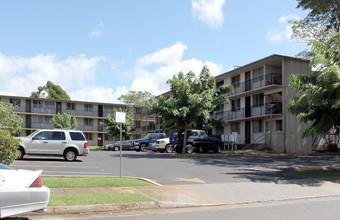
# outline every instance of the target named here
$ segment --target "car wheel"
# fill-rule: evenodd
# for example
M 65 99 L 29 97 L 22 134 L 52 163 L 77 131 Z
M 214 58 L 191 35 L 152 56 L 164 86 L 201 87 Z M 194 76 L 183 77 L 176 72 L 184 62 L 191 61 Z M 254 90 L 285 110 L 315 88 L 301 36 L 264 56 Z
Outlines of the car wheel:
M 16 159 L 21 160 L 19 159 L 23 159 L 24 155 L 24 151 L 20 146 L 17 150 L 17 154 Z
M 64 156 L 65 160 L 70 161 L 75 161 L 77 158 L 77 154 L 75 150 L 73 149 L 69 149 L 65 151 Z
M 192 145 L 188 144 L 186 147 L 186 151 L 188 154 L 192 154 L 194 151 L 194 147 Z
M 140 147 L 140 149 L 142 152 L 146 152 L 147 150 L 147 145 L 146 144 L 142 144 Z
M 165 151 L 168 153 L 172 153 L 173 151 L 173 146 L 171 144 L 167 144 L 169 145 L 166 145 Z
M 180 147 L 177 145 L 175 149 L 178 154 L 181 154 L 182 152 L 182 147 Z
M 221 153 L 222 149 L 221 146 L 217 145 L 219 146 L 215 146 L 214 148 L 214 152 L 217 153 Z
M 115 146 L 113 149 L 113 151 L 119 151 L 119 147 Z

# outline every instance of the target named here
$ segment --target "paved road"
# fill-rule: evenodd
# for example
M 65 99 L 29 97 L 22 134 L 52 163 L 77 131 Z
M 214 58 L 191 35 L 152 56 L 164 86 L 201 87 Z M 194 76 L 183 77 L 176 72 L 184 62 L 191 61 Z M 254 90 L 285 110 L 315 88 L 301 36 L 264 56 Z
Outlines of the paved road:
M 207 219 L 222 220 L 228 219 L 247 220 L 251 219 L 254 220 L 268 220 L 266 219 L 284 220 L 288 219 L 293 220 L 309 219 L 310 220 L 321 220 L 319 219 L 327 220 L 340 219 L 340 211 L 339 207 L 340 197 L 334 198 L 307 199 L 295 201 L 288 201 L 272 202 L 257 204 L 247 204 L 231 206 L 217 207 L 192 208 L 169 210 L 163 210 L 148 212 L 146 211 L 134 213 L 122 213 L 117 216 L 90 216 L 80 218 L 82 219 L 110 219 L 139 220 L 146 220 L 155 219 L 170 220 L 174 219 L 179 220 L 203 220 Z
M 336 168 L 340 169 L 340 156 L 298 157 L 274 156 L 264 157 L 248 156 L 222 157 L 214 157 L 178 158 L 165 153 L 124 151 L 122 162 L 122 176 L 144 177 L 165 185 L 214 183 L 255 182 L 274 182 L 287 181 L 287 177 L 282 173 L 299 167 L 315 167 L 324 166 L 330 168 Z M 89 156 L 85 157 L 79 157 L 76 162 L 66 162 L 63 158 L 53 157 L 25 157 L 24 160 L 15 161 L 11 166 L 15 168 L 29 169 L 33 170 L 44 169 L 43 175 L 74 176 L 120 176 L 120 161 L 119 152 L 107 151 L 91 151 Z

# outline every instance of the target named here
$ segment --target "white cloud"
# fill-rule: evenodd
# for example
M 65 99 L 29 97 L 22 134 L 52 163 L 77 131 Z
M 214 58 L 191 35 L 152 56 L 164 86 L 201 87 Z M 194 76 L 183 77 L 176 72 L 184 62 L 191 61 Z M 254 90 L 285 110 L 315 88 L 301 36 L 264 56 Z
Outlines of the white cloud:
M 195 17 L 207 24 L 211 27 L 214 28 L 218 28 L 222 25 L 224 21 L 224 17 L 222 9 L 224 5 L 225 1 L 226 0 L 192 0 L 192 12 L 194 16 Z
M 88 35 L 92 38 L 96 38 L 100 37 L 103 33 L 104 24 L 103 22 L 99 22 L 95 27 L 91 33 Z
M 29 96 L 32 91 L 36 91 L 39 86 L 45 85 L 48 80 L 52 81 L 54 83 L 59 85 L 65 90 L 83 85 L 87 82 L 93 82 L 95 78 L 95 73 L 99 62 L 105 58 L 101 57 L 96 57 L 86 58 L 85 55 L 81 55 L 74 57 L 69 57 L 61 61 L 57 60 L 55 55 L 50 54 L 46 55 L 39 54 L 34 57 L 27 58 L 18 56 L 7 56 L 1 53 L 0 54 L 0 76 L 1 80 L 0 82 L 1 94 L 25 96 Z
M 126 86 L 118 87 L 114 90 L 111 88 L 98 87 L 92 86 L 86 86 L 86 87 L 78 89 L 78 90 L 69 94 L 70 95 L 72 99 L 77 100 L 86 101 L 90 101 L 110 103 L 122 103 L 117 99 L 122 95 L 127 94 L 129 90 Z
M 289 22 L 291 20 L 296 20 L 300 18 L 296 15 L 287 15 L 289 16 L 284 16 L 280 17 L 278 27 L 272 28 L 267 32 L 266 39 L 271 43 L 280 43 L 284 41 L 284 40 L 288 40 L 290 39 L 292 34 L 291 25 Z
M 195 58 L 189 59 L 183 59 L 183 56 L 188 47 L 180 42 L 178 42 L 168 47 L 160 49 L 137 59 L 133 70 L 116 75 L 126 82 L 118 87 L 104 87 L 96 83 L 95 79 L 100 77 L 105 79 L 113 76 L 111 71 L 120 71 L 119 67 L 123 65 L 123 61 L 109 64 L 100 61 L 108 61 L 103 57 L 92 57 L 88 58 L 84 55 L 69 57 L 63 60 L 58 60 L 56 56 L 51 54 L 45 55 L 39 54 L 34 57 L 6 56 L 0 52 L 0 95 L 6 95 L 21 96 L 28 97 L 32 91 L 36 91 L 39 86 L 45 85 L 48 80 L 62 87 L 70 96 L 72 100 L 114 103 L 120 103 L 117 98 L 124 94 L 127 94 L 129 90 L 142 91 L 148 91 L 156 95 L 169 91 L 169 86 L 165 82 L 180 71 L 186 73 L 193 70 L 198 76 L 204 65 L 207 65 L 213 75 L 217 75 L 221 73 L 222 69 L 222 65 L 209 61 L 201 61 Z M 109 72 L 103 74 L 97 70 L 107 64 L 111 66 Z
M 169 87 L 166 83 L 167 80 L 171 78 L 175 74 L 181 71 L 185 73 L 192 71 L 198 75 L 201 71 L 204 65 L 207 65 L 213 75 L 217 75 L 221 73 L 222 69 L 222 65 L 219 65 L 210 61 L 203 62 L 199 60 L 192 58 L 194 59 L 182 60 L 184 52 L 188 47 L 180 42 L 177 43 L 167 48 L 161 49 L 151 54 L 146 55 L 138 59 L 137 60 L 135 69 L 129 74 L 134 76 L 134 78 L 130 89 L 138 91 L 148 91 L 156 95 L 169 91 Z

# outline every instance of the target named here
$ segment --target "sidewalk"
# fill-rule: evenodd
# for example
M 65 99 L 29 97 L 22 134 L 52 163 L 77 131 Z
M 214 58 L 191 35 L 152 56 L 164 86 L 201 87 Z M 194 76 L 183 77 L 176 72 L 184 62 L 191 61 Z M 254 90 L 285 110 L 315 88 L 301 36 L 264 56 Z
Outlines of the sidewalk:
M 276 201 L 283 201 L 304 199 L 330 197 L 340 196 L 340 184 L 329 182 L 323 182 L 316 185 L 290 184 L 284 183 L 270 183 L 248 182 L 241 182 L 237 183 L 203 184 L 181 185 L 151 186 L 137 187 L 124 187 L 94 188 L 90 190 L 98 193 L 117 193 L 121 192 L 130 193 L 134 193 L 135 190 L 155 200 L 156 202 L 133 203 L 94 205 L 62 206 L 48 207 L 48 211 L 43 214 L 39 213 L 28 213 L 27 216 L 34 217 L 40 219 L 48 216 L 58 215 L 88 213 L 102 213 L 123 212 L 127 210 L 133 210 L 173 208 L 213 206 L 249 204 L 258 203 L 266 203 Z M 87 192 L 91 189 L 53 189 L 52 193 L 68 193 L 68 190 L 72 190 L 72 192 L 83 193 Z

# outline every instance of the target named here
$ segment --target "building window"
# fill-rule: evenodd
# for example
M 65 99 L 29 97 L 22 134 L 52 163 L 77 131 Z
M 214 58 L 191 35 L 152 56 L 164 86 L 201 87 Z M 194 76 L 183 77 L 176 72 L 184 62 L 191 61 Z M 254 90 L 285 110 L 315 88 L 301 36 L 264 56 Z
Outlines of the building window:
M 238 122 L 235 122 L 231 123 L 231 132 L 237 132 L 239 135 L 240 131 L 240 123 Z
M 105 137 L 105 141 L 112 141 L 115 139 L 113 137 L 106 134 Z
M 275 130 L 278 131 L 282 131 L 283 130 L 282 127 L 282 120 L 279 120 L 275 121 Z
M 51 101 L 45 101 L 45 108 L 50 109 L 54 109 L 55 107 L 55 102 Z
M 45 124 L 51 124 L 51 121 L 52 117 L 50 116 L 45 116 L 44 119 Z
M 35 123 L 43 123 L 43 116 L 33 116 L 32 118 L 32 122 Z
M 261 68 L 255 69 L 253 71 L 253 82 L 261 81 L 263 78 L 263 67 L 259 67 Z
M 232 100 L 232 111 L 236 111 L 240 110 L 240 99 L 236 99 L 238 100 Z
M 43 104 L 41 100 L 33 100 L 33 108 L 43 108 Z
M 260 133 L 264 131 L 264 124 L 262 119 L 258 120 L 254 120 L 253 123 L 253 133 Z
M 240 87 L 240 75 L 237 76 L 233 77 L 232 78 L 232 84 L 234 88 L 236 88 Z
M 216 85 L 216 89 L 217 89 L 224 85 L 224 81 L 219 81 L 221 82 L 217 82 Z
M 93 119 L 89 118 L 85 118 L 84 121 L 84 125 L 87 126 L 93 126 Z
M 253 95 L 253 107 L 257 107 L 265 105 L 264 104 L 264 95 L 262 92 L 261 94 Z
M 135 113 L 138 114 L 142 114 L 142 108 L 135 108 Z
M 113 112 L 113 107 L 114 106 L 104 105 L 104 109 L 103 109 L 105 113 L 113 113 L 114 111 Z
M 10 103 L 15 107 L 20 107 L 20 99 L 10 98 Z
M 84 104 L 84 110 L 87 111 L 91 111 L 92 113 L 93 109 L 93 104 Z
M 216 128 L 216 133 L 217 135 L 221 135 L 224 134 L 224 126 L 217 125 Z
M 68 102 L 67 104 L 66 102 L 66 109 L 69 110 L 76 110 L 76 103 L 72 103 Z
M 135 128 L 141 128 L 141 121 L 135 121 Z
M 87 140 L 93 140 L 93 134 L 91 133 L 84 133 L 85 136 Z

